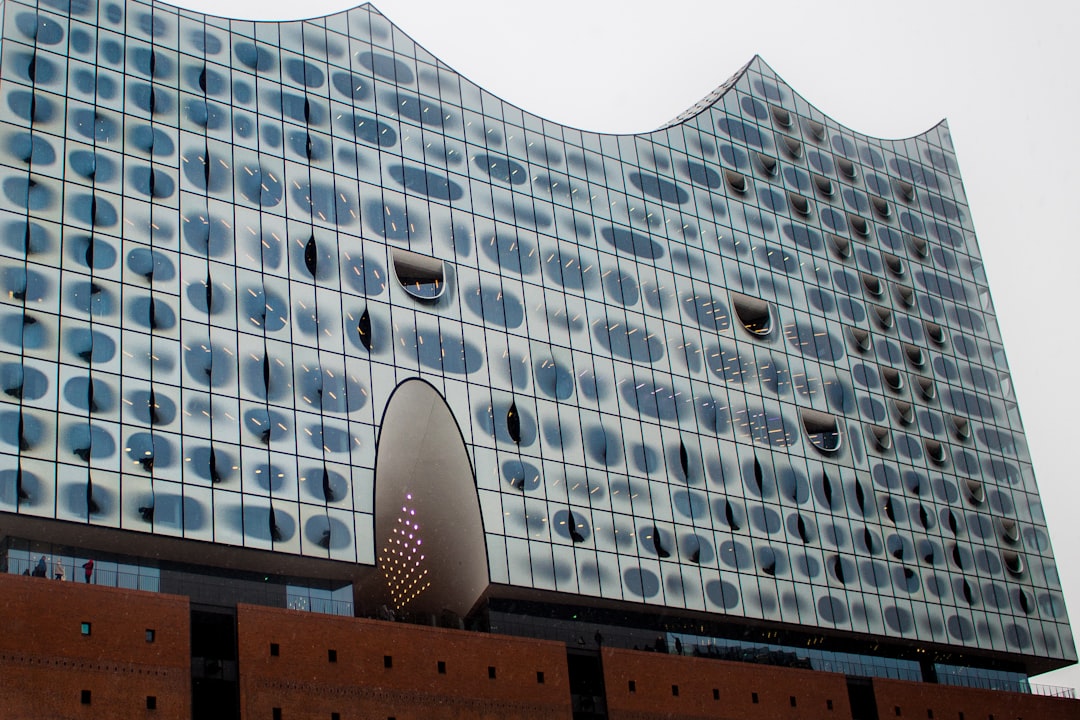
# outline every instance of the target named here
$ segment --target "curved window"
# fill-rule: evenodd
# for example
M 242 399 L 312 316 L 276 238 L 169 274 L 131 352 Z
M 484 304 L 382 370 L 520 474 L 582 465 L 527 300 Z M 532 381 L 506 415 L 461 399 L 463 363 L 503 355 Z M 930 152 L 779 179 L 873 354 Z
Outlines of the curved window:
M 875 425 L 868 425 L 868 438 L 876 450 L 881 453 L 888 452 L 892 447 L 892 438 L 891 433 L 888 428 Z
M 1022 576 L 1024 572 L 1024 564 L 1022 556 L 1018 552 L 1011 550 L 1002 550 L 1002 560 L 1007 571 L 1014 576 Z
M 850 241 L 846 238 L 832 234 L 828 234 L 828 239 L 835 255 L 841 259 L 849 259 L 852 254 Z
M 924 259 L 929 256 L 929 251 L 928 240 L 912 235 L 904 234 L 909 248 L 918 258 Z
M 915 298 L 913 289 L 907 286 L 896 284 L 893 286 L 896 299 L 901 305 L 912 309 L 915 305 Z
M 809 216 L 811 213 L 809 200 L 801 195 L 789 191 L 788 196 L 789 204 L 796 213 L 803 216 Z
M 970 424 L 968 419 L 955 415 L 951 415 L 951 423 L 954 436 L 961 441 L 968 440 L 971 435 Z
M 848 326 L 848 334 L 855 348 L 861 352 L 868 352 L 871 348 L 871 340 L 869 332 L 859 328 Z
M 849 224 L 853 232 L 860 236 L 865 237 L 869 237 L 869 224 L 865 218 L 854 214 L 849 213 L 848 218 Z
M 907 359 L 913 368 L 922 368 L 925 364 L 925 357 L 922 349 L 915 345 L 905 343 L 903 346 L 904 352 Z
M 824 454 L 833 454 L 839 451 L 842 445 L 842 435 L 837 418 L 833 415 L 813 410 L 805 409 L 801 412 L 803 428 L 812 445 Z
M 999 518 L 1002 539 L 1010 543 L 1017 543 L 1020 538 L 1019 524 L 1014 518 Z
M 914 185 L 909 182 L 897 179 L 893 179 L 892 184 L 897 195 L 907 203 L 912 203 L 915 198 L 915 192 Z
M 755 157 L 759 167 L 767 176 L 775 176 L 778 171 L 778 161 L 772 157 L 762 153 L 755 153 Z
M 787 136 L 783 136 L 782 146 L 790 157 L 794 159 L 797 159 L 801 157 L 803 153 L 802 143 L 796 139 Z
M 733 170 L 724 170 L 725 178 L 728 185 L 733 191 L 739 194 L 743 194 L 747 192 L 748 188 L 748 184 L 745 176 Z
M 769 335 L 773 328 L 771 307 L 767 301 L 736 293 L 731 293 L 731 299 L 733 308 L 740 323 L 747 331 L 756 336 L 763 337 Z
M 883 367 L 879 370 L 884 383 L 889 389 L 895 392 L 901 392 L 904 386 L 903 374 L 891 367 Z
M 901 258 L 891 253 L 882 252 L 882 257 L 885 267 L 890 274 L 897 278 L 902 278 L 905 274 L 905 267 Z
M 923 321 L 924 329 L 928 338 L 934 343 L 938 345 L 944 345 L 946 337 L 943 327 L 939 324 L 928 321 Z
M 423 301 L 432 301 L 441 297 L 445 290 L 445 263 L 440 260 L 397 248 L 392 250 L 392 260 L 397 278 L 403 288 L 412 296 Z
M 976 506 L 981 505 L 985 502 L 986 497 L 984 485 L 978 480 L 970 479 L 965 480 L 966 496 L 970 503 Z
M 855 165 L 849 160 L 845 158 L 838 158 L 836 160 L 837 167 L 841 175 L 854 180 L 857 176 Z
M 869 273 L 861 273 L 861 278 L 863 286 L 867 293 L 875 297 L 881 297 L 884 293 L 883 283 L 879 278 Z
M 874 306 L 875 316 L 877 320 L 879 327 L 884 330 L 887 330 L 892 328 L 894 324 L 894 318 L 891 310 L 887 308 L 879 306 Z
M 818 142 L 824 141 L 826 133 L 824 124 L 820 122 L 810 119 L 805 119 L 804 124 L 806 129 L 814 139 Z
M 927 439 L 924 443 L 926 453 L 931 462 L 940 466 L 946 464 L 947 455 L 945 447 L 940 441 Z
M 894 413 L 897 421 L 903 425 L 909 425 L 913 423 L 915 419 L 914 409 L 911 403 L 894 399 L 893 402 Z
M 885 220 L 891 216 L 891 210 L 888 202 L 883 198 L 875 196 L 871 196 L 871 204 L 876 214 Z
M 774 120 L 780 127 L 790 128 L 793 124 L 793 120 L 790 112 L 783 108 L 776 106 L 769 106 Z
M 932 379 L 925 377 L 917 377 L 917 384 L 920 391 L 920 395 L 927 401 L 933 400 L 936 396 L 936 387 Z
M 813 175 L 813 181 L 815 186 L 818 191 L 823 197 L 830 198 L 834 196 L 835 192 L 832 181 L 828 177 L 817 175 Z

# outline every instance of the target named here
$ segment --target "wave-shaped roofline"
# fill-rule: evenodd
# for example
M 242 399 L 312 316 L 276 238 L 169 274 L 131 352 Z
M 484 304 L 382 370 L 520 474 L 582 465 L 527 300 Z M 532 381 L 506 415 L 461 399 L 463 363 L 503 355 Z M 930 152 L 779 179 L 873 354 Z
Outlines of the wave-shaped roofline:
M 883 142 L 900 142 L 926 137 L 940 128 L 944 130 L 945 137 L 949 137 L 947 119 L 943 118 L 923 131 L 909 136 L 895 137 L 880 137 L 858 131 L 840 122 L 820 109 L 816 104 L 810 102 L 779 75 L 758 53 L 730 77 L 701 99 L 677 115 L 670 121 L 654 129 L 636 132 L 607 132 L 581 128 L 540 115 L 492 93 L 499 101 L 524 113 L 563 128 L 585 133 L 615 137 L 646 137 L 687 123 L 715 107 L 756 64 L 764 74 L 770 75 L 788 91 L 819 115 L 813 119 L 820 122 L 829 121 L 837 128 L 865 139 Z M 371 2 L 364 2 L 349 8 L 326 14 L 273 20 L 229 16 L 183 7 L 167 0 L 151 0 L 151 4 L 157 4 L 222 20 L 274 24 L 281 24 L 321 20 L 340 15 L 345 15 L 356 10 L 365 9 L 383 18 L 395 29 L 430 56 L 436 59 L 439 65 L 474 85 L 490 93 L 486 88 L 443 61 L 381 11 Z

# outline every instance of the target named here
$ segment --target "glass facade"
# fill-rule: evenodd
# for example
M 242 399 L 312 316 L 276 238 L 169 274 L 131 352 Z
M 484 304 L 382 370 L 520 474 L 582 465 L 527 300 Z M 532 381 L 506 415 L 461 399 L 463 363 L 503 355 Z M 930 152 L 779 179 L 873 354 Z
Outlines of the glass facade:
M 808 104 L 757 57 L 680 119 L 650 134 L 613 136 L 565 128 L 504 103 L 439 63 L 370 6 L 304 22 L 240 22 L 132 0 L 4 1 L 0 75 L 0 511 L 366 565 L 376 564 L 374 477 L 379 423 L 398 384 L 419 377 L 438 390 L 456 419 L 473 466 L 491 583 L 1062 661 L 1076 657 L 1028 451 L 948 129 L 944 124 L 907 140 L 879 140 L 845 129 Z

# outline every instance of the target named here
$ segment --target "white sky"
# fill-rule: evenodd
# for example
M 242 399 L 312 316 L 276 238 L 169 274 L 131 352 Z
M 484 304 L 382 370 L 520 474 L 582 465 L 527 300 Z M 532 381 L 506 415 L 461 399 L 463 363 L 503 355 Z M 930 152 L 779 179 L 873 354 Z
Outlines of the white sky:
M 1080 527 L 1072 456 L 1080 444 L 1077 425 L 1066 418 L 1080 407 L 1079 341 L 1070 323 L 1076 307 L 1080 273 L 1077 222 L 1067 220 L 1080 206 L 1077 117 L 1080 112 L 1080 5 L 1059 1 L 951 0 L 893 2 L 666 0 L 659 2 L 600 0 L 378 0 L 375 7 L 434 55 L 487 90 L 535 114 L 579 128 L 609 133 L 653 130 L 702 98 L 757 53 L 794 88 L 829 116 L 859 132 L 887 138 L 917 135 L 944 117 L 949 121 L 992 291 L 1074 628 L 1080 631 Z M 197 11 L 250 19 L 297 19 L 348 9 L 350 0 L 184 0 L 178 4 Z M 1046 684 L 1080 687 L 1080 666 L 1039 677 Z

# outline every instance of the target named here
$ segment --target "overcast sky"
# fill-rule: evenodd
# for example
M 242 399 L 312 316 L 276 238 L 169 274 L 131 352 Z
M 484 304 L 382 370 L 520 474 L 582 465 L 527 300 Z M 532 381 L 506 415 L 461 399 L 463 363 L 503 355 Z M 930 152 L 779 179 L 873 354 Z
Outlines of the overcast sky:
M 769 2 L 529 0 L 379 0 L 374 6 L 435 56 L 484 88 L 532 113 L 578 128 L 604 132 L 652 131 L 698 101 L 758 53 L 795 89 L 826 114 L 857 131 L 884 138 L 913 136 L 948 118 L 987 271 L 1074 627 L 1080 618 L 1080 517 L 1074 455 L 1080 447 L 1080 424 L 1071 420 L 1080 401 L 1077 329 L 1073 325 L 1080 282 L 1080 249 L 1075 217 L 1080 204 L 1078 121 L 1080 114 L 1080 7 L 1060 0 L 927 2 L 920 0 L 890 3 L 773 0 Z M 184 0 L 178 4 L 194 10 L 250 19 L 298 19 L 348 9 L 349 0 Z M 1080 686 L 1080 669 L 1074 667 L 1038 678 L 1048 684 Z

